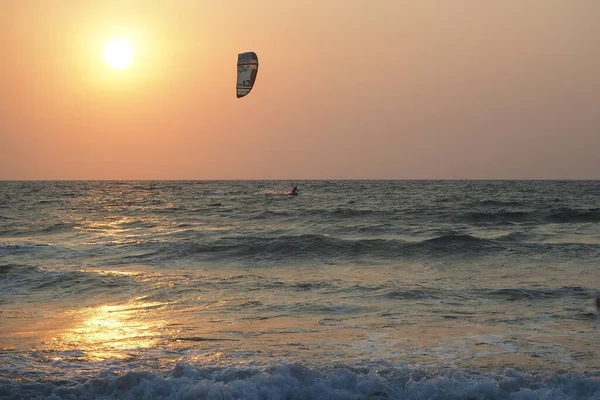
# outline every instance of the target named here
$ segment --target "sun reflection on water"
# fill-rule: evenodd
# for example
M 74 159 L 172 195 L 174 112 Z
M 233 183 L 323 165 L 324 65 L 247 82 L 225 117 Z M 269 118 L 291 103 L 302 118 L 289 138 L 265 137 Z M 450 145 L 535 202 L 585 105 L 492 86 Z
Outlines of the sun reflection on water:
M 111 358 L 125 359 L 132 357 L 127 351 L 145 349 L 156 347 L 163 338 L 161 331 L 167 323 L 161 318 L 156 318 L 159 310 L 168 303 L 152 302 L 132 303 L 121 305 L 105 305 L 69 312 L 71 318 L 79 321 L 76 326 L 65 330 L 48 344 L 48 348 L 52 350 L 66 352 L 75 350 L 83 352 L 84 358 L 90 361 L 99 361 Z

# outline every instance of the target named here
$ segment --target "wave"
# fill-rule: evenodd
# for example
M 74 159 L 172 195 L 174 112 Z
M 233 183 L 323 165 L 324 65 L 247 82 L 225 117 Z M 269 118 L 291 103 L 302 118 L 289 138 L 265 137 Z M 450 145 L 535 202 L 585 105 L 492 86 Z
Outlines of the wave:
M 410 290 L 392 290 L 385 293 L 384 297 L 390 299 L 397 299 L 416 300 L 425 299 L 442 298 L 438 290 L 408 289 Z
M 402 212 L 396 209 L 392 210 L 354 209 L 356 208 L 338 208 L 331 210 L 321 209 L 299 210 L 266 210 L 258 213 L 253 217 L 256 219 L 283 218 L 289 217 L 300 218 L 304 220 L 309 220 L 316 217 L 320 220 L 343 220 L 351 218 L 362 218 L 374 220 L 397 219 L 402 215 Z
M 564 373 L 521 371 L 510 369 L 486 372 L 409 367 L 384 367 L 376 369 L 346 366 L 310 367 L 298 364 L 291 364 L 258 368 L 223 367 L 201 368 L 180 362 L 170 370 L 164 372 L 153 370 L 134 370 L 118 372 L 113 368 L 87 378 L 51 379 L 39 382 L 25 382 L 21 379 L 3 379 L 0 383 L 0 395 L 7 398 L 41 398 L 64 399 L 78 398 L 99 399 L 185 398 L 216 399 L 398 399 L 412 400 L 425 399 L 528 399 L 532 400 L 553 398 L 567 400 L 596 399 L 600 397 L 600 380 L 597 373 Z
M 40 250 L 44 250 L 52 248 L 52 246 L 48 244 L 39 243 L 21 244 L 9 244 L 0 242 L 0 255 L 30 254 L 36 252 Z
M 96 295 L 100 297 L 110 296 L 109 292 L 126 293 L 134 283 L 131 276 L 91 271 L 56 270 L 27 265 L 11 264 L 0 265 L 0 292 L 4 295 L 32 295 L 31 302 L 37 302 L 47 300 L 57 300 L 81 296 L 89 299 Z M 18 301 L 24 301 L 21 296 Z
M 76 224 L 59 222 L 57 223 L 45 226 L 12 226 L 8 229 L 0 231 L 0 237 L 13 237 L 36 236 L 42 236 L 73 232 L 78 225 Z
M 530 213 L 519 211 L 500 211 L 496 212 L 470 212 L 465 215 L 466 222 L 474 223 L 493 222 L 500 223 L 504 222 L 508 223 L 515 222 L 526 222 L 534 219 L 532 214 Z
M 397 261 L 403 259 L 419 259 L 451 257 L 455 256 L 468 257 L 486 256 L 506 252 L 511 256 L 538 254 L 542 253 L 554 257 L 581 257 L 585 259 L 596 256 L 600 251 L 600 244 L 568 243 L 543 243 L 527 241 L 535 237 L 528 233 L 518 231 L 491 238 L 483 238 L 467 234 L 447 232 L 431 238 L 412 241 L 392 238 L 386 239 L 345 238 L 324 234 L 312 234 L 269 236 L 220 236 L 208 235 L 193 229 L 187 229 L 171 236 L 168 240 L 156 240 L 134 241 L 117 245 L 111 244 L 102 245 L 94 250 L 94 256 L 103 257 L 102 260 L 111 265 L 120 265 L 132 263 L 157 264 L 174 261 L 193 261 L 231 263 L 243 262 L 278 263 L 319 262 L 328 263 L 346 262 L 359 263 Z
M 127 229 L 138 228 L 152 229 L 157 227 L 157 224 L 153 222 L 149 222 L 141 220 L 132 220 L 134 221 L 129 221 L 120 223 L 116 225 L 119 228 Z
M 579 209 L 563 208 L 558 209 L 554 210 L 546 216 L 547 221 L 557 223 L 579 223 L 600 222 L 600 208 Z
M 545 212 L 540 210 L 534 211 L 501 210 L 495 211 L 473 211 L 457 215 L 457 221 L 479 224 L 480 223 L 592 223 L 600 221 L 600 208 L 589 208 L 577 209 L 562 207 L 564 208 L 552 209 Z
M 567 287 L 534 289 L 530 288 L 506 288 L 481 291 L 477 294 L 487 297 L 501 298 L 508 301 L 525 300 L 548 299 L 559 299 L 569 297 L 584 299 L 592 297 L 592 293 L 582 287 Z
M 34 234 L 36 233 L 47 234 L 51 234 L 62 233 L 71 231 L 75 228 L 75 224 L 64 223 L 60 222 L 62 223 L 57 223 L 46 227 L 39 230 L 35 232 L 31 232 Z
M 444 235 L 423 241 L 421 243 L 433 246 L 445 247 L 448 246 L 476 246 L 488 244 L 492 243 L 492 241 L 487 239 L 478 238 L 467 234 L 452 234 L 448 235 Z
M 230 263 L 246 262 L 255 263 L 329 263 L 348 262 L 362 264 L 372 262 L 386 262 L 407 259 L 437 259 L 445 257 L 472 257 L 485 256 L 506 252 L 513 256 L 537 254 L 541 253 L 555 257 L 581 257 L 585 259 L 597 256 L 600 252 L 600 244 L 536 242 L 536 236 L 529 233 L 518 231 L 491 238 L 483 238 L 472 235 L 441 230 L 436 236 L 420 240 L 410 240 L 395 238 L 379 238 L 367 239 L 362 236 L 386 231 L 386 225 L 366 226 L 353 229 L 360 237 L 344 237 L 344 229 L 331 229 L 336 236 L 325 234 L 275 235 L 276 231 L 270 236 L 241 235 L 237 236 L 219 236 L 230 231 L 205 232 L 198 228 L 191 227 L 159 237 L 137 238 L 121 242 L 98 243 L 94 245 L 75 249 L 41 243 L 15 244 L 0 243 L 0 256 L 24 256 L 38 259 L 49 257 L 47 262 L 72 264 L 80 260 L 86 260 L 103 265 L 126 265 L 140 263 L 146 265 L 159 265 L 172 262 L 187 262 L 192 261 Z M 119 225 L 126 228 L 154 229 L 144 222 L 134 221 Z M 68 225 L 55 225 L 44 229 L 48 235 L 71 229 Z
M 501 200 L 489 199 L 486 199 L 478 201 L 472 203 L 472 206 L 496 207 L 519 207 L 524 205 L 524 203 L 523 202 L 513 201 L 506 200 L 506 201 Z
M 294 236 L 262 237 L 249 236 L 221 238 L 209 243 L 172 242 L 166 243 L 147 243 L 138 245 L 148 250 L 154 247 L 160 260 L 178 258 L 195 257 L 207 261 L 212 259 L 222 261 L 229 259 L 264 261 L 282 261 L 289 260 L 295 262 L 302 260 L 325 258 L 360 261 L 362 259 L 395 259 L 403 257 L 416 257 L 439 256 L 466 252 L 473 254 L 504 249 L 502 240 L 483 239 L 468 235 L 445 235 L 421 241 L 411 242 L 394 239 L 344 239 L 321 235 L 307 234 Z
M 564 299 L 570 298 L 582 300 L 588 300 L 594 298 L 594 291 L 581 287 L 573 287 L 569 286 L 553 288 L 548 287 L 542 288 L 504 288 L 500 289 L 492 288 L 483 288 L 464 290 L 455 290 L 443 289 L 435 287 L 425 287 L 407 288 L 391 287 L 384 285 L 383 287 L 371 288 L 360 287 L 363 296 L 373 296 L 369 292 L 375 291 L 375 295 L 386 299 L 399 300 L 419 300 L 442 299 L 447 302 L 463 302 L 467 300 L 489 299 L 507 301 L 515 301 L 526 300 L 535 301 L 539 300 Z
M 39 200 L 36 204 L 38 205 L 53 204 L 59 204 L 61 203 L 60 200 L 56 199 L 41 199 L 43 200 Z

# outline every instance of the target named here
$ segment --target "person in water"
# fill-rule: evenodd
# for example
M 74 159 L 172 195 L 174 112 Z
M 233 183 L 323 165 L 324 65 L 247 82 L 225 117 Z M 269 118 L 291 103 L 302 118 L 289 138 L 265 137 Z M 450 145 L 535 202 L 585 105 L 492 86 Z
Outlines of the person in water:
M 298 190 L 297 185 L 291 184 L 292 188 L 291 194 L 293 195 L 297 195 L 298 194 Z

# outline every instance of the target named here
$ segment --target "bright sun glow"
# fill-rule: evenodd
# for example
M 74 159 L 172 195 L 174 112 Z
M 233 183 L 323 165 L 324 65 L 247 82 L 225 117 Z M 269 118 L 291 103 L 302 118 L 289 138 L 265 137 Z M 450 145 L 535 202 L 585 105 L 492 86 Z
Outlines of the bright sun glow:
M 107 41 L 104 47 L 103 56 L 104 60 L 109 67 L 120 70 L 128 67 L 133 61 L 135 53 L 133 46 L 129 41 L 123 38 L 114 38 L 108 41 Z

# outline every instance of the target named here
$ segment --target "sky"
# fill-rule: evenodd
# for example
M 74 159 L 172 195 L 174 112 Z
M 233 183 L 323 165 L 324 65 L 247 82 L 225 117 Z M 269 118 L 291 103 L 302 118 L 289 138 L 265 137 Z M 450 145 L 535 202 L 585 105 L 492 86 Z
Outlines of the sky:
M 251 0 L 21 0 L 0 2 L 0 180 L 163 179 L 600 179 L 600 1 L 594 0 Z M 237 53 L 256 51 L 260 65 L 254 90 L 241 100 L 235 97 Z M 113 37 L 127 38 L 135 49 L 135 57 L 128 69 L 113 70 L 103 61 L 103 45 Z

